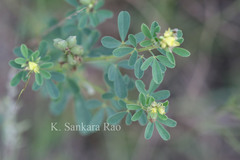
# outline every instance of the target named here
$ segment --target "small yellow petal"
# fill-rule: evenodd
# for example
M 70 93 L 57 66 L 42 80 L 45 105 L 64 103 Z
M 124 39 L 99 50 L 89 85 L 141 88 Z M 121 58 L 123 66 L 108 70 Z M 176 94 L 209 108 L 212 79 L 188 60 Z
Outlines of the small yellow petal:
M 158 112 L 162 115 L 163 115 L 167 112 L 165 112 L 165 108 L 164 107 L 160 107 L 158 110 Z
M 153 113 L 157 113 L 157 109 L 156 108 L 152 108 L 151 111 Z
M 29 62 L 29 66 L 28 67 L 30 71 L 34 71 L 35 73 L 39 73 L 39 67 L 37 63 L 33 62 Z

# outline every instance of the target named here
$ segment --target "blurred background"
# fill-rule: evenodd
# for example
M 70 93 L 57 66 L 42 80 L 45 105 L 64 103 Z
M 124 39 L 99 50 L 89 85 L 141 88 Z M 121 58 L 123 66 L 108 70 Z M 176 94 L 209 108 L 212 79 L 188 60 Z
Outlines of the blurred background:
M 121 132 L 98 132 L 89 136 L 82 136 L 77 132 L 50 132 L 50 122 L 69 122 L 74 123 L 73 108 L 68 107 L 61 116 L 52 116 L 49 112 L 49 100 L 43 97 L 38 93 L 32 91 L 30 86 L 23 94 L 21 103 L 15 107 L 16 95 L 24 85 L 22 83 L 18 89 L 9 86 L 10 79 L 14 72 L 8 65 L 9 60 L 15 58 L 12 52 L 14 47 L 24 43 L 33 49 L 37 47 L 33 37 L 40 37 L 46 27 L 50 15 L 60 20 L 69 11 L 73 8 L 62 0 L 0 0 L 0 7 L 0 109 L 0 160 L 74 160 L 78 159 L 105 160 L 176 160 L 240 160 L 240 154 L 240 51 L 240 0 L 111 0 L 106 0 L 105 8 L 114 12 L 114 17 L 98 27 L 102 35 L 108 35 L 119 37 L 117 30 L 117 16 L 120 11 L 127 10 L 131 15 L 132 19 L 130 33 L 139 33 L 142 22 L 150 25 L 152 21 L 157 20 L 164 30 L 169 27 L 183 29 L 185 41 L 182 46 L 191 52 L 190 58 L 183 58 L 176 56 L 177 67 L 167 71 L 164 81 L 160 88 L 171 90 L 169 116 L 178 122 L 177 128 L 168 128 L 171 135 L 171 140 L 164 143 L 155 129 L 153 137 L 149 140 L 144 140 L 144 128 L 135 123 L 129 127 L 123 124 Z M 150 74 L 144 76 L 144 81 L 148 83 Z M 99 72 L 99 70 L 91 69 L 91 72 Z

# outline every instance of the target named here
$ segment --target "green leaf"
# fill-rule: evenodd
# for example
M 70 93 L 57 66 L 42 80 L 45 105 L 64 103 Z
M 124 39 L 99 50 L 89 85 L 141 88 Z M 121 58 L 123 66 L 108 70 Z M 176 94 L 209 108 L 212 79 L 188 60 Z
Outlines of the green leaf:
M 142 115 L 138 121 L 141 126 L 145 126 L 147 123 L 148 122 L 147 117 L 145 113 L 144 111 Z
M 152 36 L 148 27 L 146 24 L 142 24 L 141 26 L 141 30 L 145 36 L 149 38 L 150 39 L 152 39 Z
M 144 136 L 146 140 L 147 138 L 147 140 L 151 138 L 154 130 L 154 123 L 148 122 L 147 127 L 146 125 Z
M 132 119 L 131 121 L 132 116 L 130 112 L 128 112 L 128 113 L 125 120 L 125 124 L 127 125 L 131 125 L 132 123 Z
M 154 92 L 159 86 L 159 84 L 155 83 L 154 80 L 151 80 L 150 85 L 148 91 L 149 94 L 153 94 L 151 93 Z
M 41 86 L 43 83 L 43 79 L 41 75 L 42 74 L 36 73 L 35 74 L 35 80 L 37 84 L 37 85 Z
M 155 100 L 159 101 L 169 98 L 170 94 L 171 93 L 167 90 L 163 90 L 156 92 L 151 95 L 155 98 Z
M 101 106 L 102 104 L 103 103 L 98 100 L 94 99 L 92 100 L 88 100 L 85 105 L 88 109 L 95 109 Z
M 56 81 L 59 82 L 63 82 L 65 79 L 64 75 L 62 73 L 58 72 L 50 72 L 51 74 L 51 79 Z
M 157 60 L 155 58 L 153 61 L 152 69 L 152 73 L 153 79 L 155 83 L 160 84 L 162 82 L 163 78 L 161 69 L 159 64 Z
M 168 118 L 167 120 L 163 120 L 159 118 L 158 117 L 158 121 L 163 124 L 169 127 L 176 127 L 177 123 L 175 120 Z
M 119 98 L 123 98 L 127 97 L 127 92 L 128 94 L 127 90 L 128 92 L 126 85 L 120 72 L 119 70 L 115 77 L 114 85 L 114 89 L 116 94 Z
M 131 53 L 134 51 L 134 48 L 126 47 L 121 47 L 119 48 L 118 48 L 114 50 L 113 51 L 113 55 L 117 57 L 121 57 Z
M 118 70 L 116 68 L 113 64 L 111 64 L 108 69 L 108 78 L 110 81 L 114 81 L 117 74 L 118 74 Z
M 135 36 L 137 44 L 144 40 L 145 39 L 145 35 L 141 32 L 140 32 L 136 34 L 135 35 Z
M 147 98 L 146 105 L 151 105 L 153 101 L 154 103 L 155 99 L 155 98 L 151 96 L 150 96 L 148 97 Z
M 37 85 L 37 83 L 35 81 L 32 86 L 32 90 L 34 91 L 38 91 L 39 90 L 41 86 Z
M 70 88 L 74 94 L 78 94 L 80 90 L 80 89 L 76 81 L 72 79 L 68 78 L 67 80 Z
M 24 44 L 22 44 L 21 47 L 21 52 L 23 56 L 23 57 L 28 58 L 28 49 L 26 45 Z
M 158 122 L 155 123 L 155 124 L 158 132 L 162 139 L 166 141 L 170 139 L 170 135 L 168 131 Z
M 175 60 L 174 55 L 170 52 L 166 52 L 166 55 L 168 59 L 171 63 L 175 65 Z
M 184 41 L 184 38 L 178 38 L 177 40 L 181 45 Z
M 119 110 L 123 110 L 125 108 L 121 108 L 123 107 L 118 103 L 118 101 L 112 99 L 111 102 L 111 103 L 115 109 L 119 111 Z
M 123 119 L 127 112 L 123 111 L 124 112 L 120 112 L 116 113 L 108 118 L 107 121 L 109 124 L 113 124 L 114 125 L 119 124 L 122 119 Z
M 41 42 L 38 49 L 40 53 L 40 55 L 38 55 L 42 58 L 45 57 L 46 54 L 48 49 L 48 45 L 47 41 L 41 41 Z
M 118 103 L 120 107 L 121 105 L 121 109 L 125 109 L 123 110 L 127 109 L 126 104 L 123 100 L 119 100 Z
M 158 118 L 165 121 L 166 120 L 169 118 L 165 115 L 159 114 L 158 112 Z
M 131 55 L 128 62 L 128 65 L 131 66 L 135 65 L 138 55 L 137 51 L 135 50 Z
M 156 33 L 160 32 L 160 28 L 161 29 L 158 23 L 159 22 L 154 21 L 151 25 L 151 30 L 150 28 L 151 32 L 151 35 L 155 37 L 156 35 L 157 37 Z
M 77 1 L 78 0 L 65 0 L 66 2 L 74 7 L 77 7 L 79 5 Z
M 18 69 L 22 69 L 21 65 L 17 64 L 14 60 L 10 60 L 9 63 L 10 66 Z
M 104 93 L 102 96 L 103 99 L 112 99 L 114 96 L 114 94 L 109 92 L 108 93 Z
M 180 56 L 185 57 L 186 57 L 190 56 L 190 52 L 187 50 L 182 48 L 176 47 L 174 49 L 173 47 L 173 52 Z
M 142 115 L 143 114 L 143 110 L 141 108 L 141 110 L 134 112 L 136 113 L 132 116 L 131 120 L 133 121 L 135 121 L 139 120 L 139 119 Z
M 31 54 L 31 59 L 32 61 L 36 61 L 40 54 L 40 52 L 38 50 L 34 52 Z
M 102 45 L 107 48 L 111 48 L 110 49 L 119 47 L 121 44 L 121 42 L 112 37 L 108 36 L 104 37 L 101 39 L 101 41 Z
M 145 85 L 143 82 L 144 81 L 138 80 L 136 80 L 135 83 L 137 90 L 141 93 L 146 94 Z
M 13 86 L 17 86 L 20 82 L 22 78 L 22 76 L 24 72 L 25 71 L 20 71 L 22 72 L 17 73 L 13 78 L 10 83 L 12 87 Z
M 169 105 L 169 101 L 167 99 L 164 103 L 163 101 L 163 106 L 167 107 Z
M 130 110 L 136 110 L 141 109 L 141 106 L 134 104 L 127 104 L 127 109 Z
M 69 99 L 69 95 L 68 92 L 63 92 L 63 95 L 61 96 L 62 97 L 54 101 L 51 101 L 50 106 L 50 112 L 54 115 L 60 115 L 64 110 L 65 109 Z
M 13 53 L 18 57 L 23 57 L 23 55 L 22 55 L 20 47 L 16 47 L 15 49 L 14 47 Z
M 96 12 L 94 13 L 90 12 L 89 15 L 89 17 L 90 23 L 92 27 L 96 27 L 99 23 L 99 22 Z
M 125 69 L 129 69 L 130 70 L 134 68 L 134 66 L 129 66 L 128 64 L 128 60 L 123 60 L 118 63 L 118 67 L 124 68 Z
M 81 125 L 81 124 L 85 124 L 88 125 L 90 123 L 91 119 L 91 114 L 89 110 L 85 107 L 85 103 L 83 102 L 85 102 L 82 97 L 78 94 L 79 95 L 75 95 L 75 110 L 76 124 Z M 85 130 L 81 130 L 80 132 L 82 135 L 86 135 L 90 133 L 89 132 Z
M 98 10 L 97 12 L 97 16 L 100 24 L 101 23 L 105 21 L 105 20 L 113 17 L 113 13 L 111 11 L 107 10 Z
M 125 41 L 126 36 L 128 32 L 130 25 L 130 16 L 128 12 L 126 11 L 121 11 L 118 16 L 118 28 L 120 36 L 122 41 Z
M 49 96 L 53 99 L 55 99 L 59 97 L 59 91 L 55 84 L 50 80 L 46 80 L 45 83 L 46 81 L 46 86 Z
M 47 62 L 42 64 L 41 63 L 40 68 L 45 69 L 46 68 L 50 68 L 54 66 L 54 63 L 50 62 Z
M 101 109 L 97 111 L 91 120 L 89 125 L 97 125 L 101 126 L 102 123 L 104 118 L 104 110 L 102 107 Z
M 182 30 L 178 30 L 177 33 L 177 37 L 179 38 L 183 36 L 183 34 Z
M 94 9 L 97 10 L 103 6 L 104 4 L 104 0 L 100 0 L 96 1 L 96 2 L 94 6 Z
M 78 28 L 81 29 L 85 28 L 87 24 L 88 20 L 88 15 L 84 13 L 85 14 L 81 14 L 78 20 Z
M 146 104 L 146 98 L 144 94 L 140 93 L 139 96 L 139 100 L 144 107 Z
M 175 64 L 173 64 L 169 61 L 167 57 L 160 55 L 158 55 L 157 58 L 163 65 L 169 68 L 174 68 L 175 66 Z
M 141 42 L 140 45 L 140 46 L 145 47 L 151 46 L 152 45 L 152 41 L 150 40 L 145 40 Z
M 148 68 L 152 63 L 154 59 L 153 57 L 150 57 L 144 61 L 141 67 L 141 70 L 145 71 L 145 70 L 149 69 Z
M 21 65 L 26 63 L 27 62 L 25 58 L 17 58 L 13 61 L 16 61 L 14 62 Z
M 46 79 L 50 79 L 51 77 L 51 75 L 48 71 L 44 70 L 40 70 L 40 73 L 42 77 Z
M 28 80 L 29 76 L 27 76 L 28 72 L 26 71 L 24 71 L 22 75 L 22 81 L 26 82 Z
M 136 78 L 141 79 L 143 77 L 144 73 L 145 72 L 141 70 L 142 62 L 143 64 L 142 58 L 139 58 L 136 62 L 134 66 L 134 73 L 136 77 Z
M 135 36 L 131 34 L 129 34 L 128 38 L 132 46 L 135 47 L 137 46 L 137 42 Z

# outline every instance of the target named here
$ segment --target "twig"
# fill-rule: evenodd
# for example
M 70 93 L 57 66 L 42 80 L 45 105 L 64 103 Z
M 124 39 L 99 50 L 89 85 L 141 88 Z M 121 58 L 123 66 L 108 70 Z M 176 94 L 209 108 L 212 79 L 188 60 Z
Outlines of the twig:
M 56 24 L 52 26 L 46 31 L 43 33 L 42 37 L 46 36 L 47 35 L 54 30 L 59 27 L 63 25 L 66 20 L 68 20 L 72 19 L 72 17 L 77 15 L 85 9 L 87 8 L 85 7 L 83 8 L 79 10 L 78 10 L 65 18 L 60 21 Z
M 24 92 L 28 85 L 30 80 L 30 77 L 32 73 L 31 70 L 27 75 L 28 79 L 24 86 L 24 87 L 21 91 L 18 96 L 17 103 L 18 103 L 21 96 L 23 92 Z

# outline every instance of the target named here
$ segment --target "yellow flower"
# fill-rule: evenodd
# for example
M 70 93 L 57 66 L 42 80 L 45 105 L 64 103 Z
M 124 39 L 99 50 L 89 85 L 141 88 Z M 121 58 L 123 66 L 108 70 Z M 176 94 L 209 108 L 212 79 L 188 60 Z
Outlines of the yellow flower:
M 160 39 L 161 40 L 160 43 L 161 48 L 165 49 L 165 48 L 169 47 L 171 48 L 175 47 L 180 46 L 180 44 L 177 40 L 177 36 L 176 38 L 175 36 L 170 28 L 168 28 L 168 30 L 164 32 L 164 36 L 161 36 Z
M 158 105 L 155 100 L 154 102 L 152 102 L 151 106 L 154 107 L 156 107 Z
M 151 113 L 157 113 L 157 109 L 155 108 L 151 108 Z
M 158 112 L 162 115 L 163 115 L 167 112 L 165 112 L 165 108 L 166 107 L 162 106 L 158 108 Z
M 169 27 L 167 31 L 165 31 L 164 36 L 165 37 L 170 37 L 174 34 L 173 33 Z
M 33 62 L 30 61 L 29 64 L 28 68 L 30 71 L 34 71 L 35 73 L 39 73 L 39 67 L 37 63 Z
M 176 41 L 175 37 L 168 37 L 164 39 L 165 42 L 169 47 L 173 47 L 180 46 L 180 43 Z

